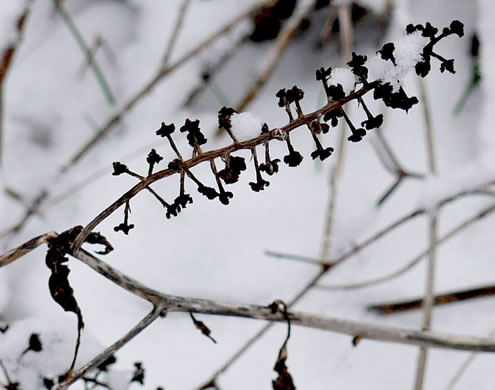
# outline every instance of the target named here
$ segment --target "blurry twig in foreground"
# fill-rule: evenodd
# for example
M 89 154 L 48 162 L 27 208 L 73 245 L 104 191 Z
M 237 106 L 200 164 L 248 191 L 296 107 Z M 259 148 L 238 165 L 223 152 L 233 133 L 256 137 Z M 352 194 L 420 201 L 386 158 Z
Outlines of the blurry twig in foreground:
M 4 131 L 3 133 L 4 111 L 3 99 L 6 76 L 12 63 L 12 59 L 22 40 L 23 36 L 24 28 L 26 24 L 26 19 L 29 13 L 32 2 L 29 0 L 24 0 L 25 4 L 20 13 L 15 16 L 14 20 L 11 20 L 13 29 L 15 25 L 16 35 L 14 40 L 9 42 L 6 47 L 2 48 L 3 50 L 0 54 L 0 166 L 2 166 L 3 160 L 3 143 Z M 3 26 L 2 28 L 8 28 L 8 26 Z M 4 43 L 0 42 L 0 46 Z
M 87 62 L 92 69 L 102 89 L 107 100 L 110 105 L 115 105 L 115 98 L 107 81 L 100 67 L 96 61 L 91 50 L 90 49 L 82 36 L 79 30 L 70 16 L 60 0 L 54 0 L 54 4 L 57 11 L 60 15 L 73 35 L 87 60 Z

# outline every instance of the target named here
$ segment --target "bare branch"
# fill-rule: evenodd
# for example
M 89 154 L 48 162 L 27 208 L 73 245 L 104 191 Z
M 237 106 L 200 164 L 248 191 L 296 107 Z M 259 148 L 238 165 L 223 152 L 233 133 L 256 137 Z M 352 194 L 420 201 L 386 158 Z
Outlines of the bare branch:
M 331 290 L 346 290 L 363 288 L 389 281 L 405 273 L 419 263 L 429 252 L 429 248 L 422 252 L 399 269 L 387 275 L 365 281 L 343 285 L 320 285 L 319 288 Z M 470 218 L 461 223 L 437 240 L 436 241 L 436 245 L 440 245 L 465 229 L 475 222 L 495 211 L 495 205 L 491 205 Z
M 354 321 L 334 318 L 300 312 L 291 311 L 287 313 L 292 324 L 317 329 L 345 334 L 352 336 L 358 336 L 362 339 L 370 339 L 388 342 L 448 349 L 495 352 L 495 341 L 489 339 L 454 335 L 435 332 L 427 332 L 380 326 Z M 187 298 L 165 294 L 145 286 L 95 257 L 87 251 L 79 249 L 72 255 L 114 283 L 130 292 L 147 300 L 168 312 L 175 312 L 198 313 L 256 319 L 268 321 L 286 322 L 284 314 L 279 312 L 273 313 L 270 307 L 264 306 L 232 303 L 196 298 Z
M 160 316 L 163 315 L 163 311 L 164 307 L 160 305 L 155 305 L 152 311 L 148 314 L 133 328 L 125 335 L 110 346 L 97 356 L 74 373 L 70 373 L 66 379 L 56 387 L 56 390 L 64 390 L 79 379 L 89 371 L 95 368 L 117 352 L 120 349 L 145 329 Z
M 26 242 L 20 246 L 9 251 L 0 256 L 0 268 L 5 266 L 11 263 L 35 249 L 39 246 L 46 243 L 51 239 L 57 237 L 57 233 L 53 232 L 49 232 L 42 235 L 36 237 Z

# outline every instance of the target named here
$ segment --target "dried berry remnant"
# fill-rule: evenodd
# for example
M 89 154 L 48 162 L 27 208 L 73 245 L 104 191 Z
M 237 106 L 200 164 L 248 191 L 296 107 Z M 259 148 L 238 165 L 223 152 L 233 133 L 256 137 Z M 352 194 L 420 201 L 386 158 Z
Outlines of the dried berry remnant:
M 259 170 L 266 173 L 270 176 L 271 176 L 279 171 L 279 167 L 280 159 L 271 159 L 270 155 L 269 146 L 269 142 L 265 143 L 265 162 L 259 165 Z
M 162 157 L 157 153 L 155 149 L 151 149 L 151 150 L 148 155 L 146 161 L 151 165 L 158 164 L 162 159 L 163 161 L 163 157 Z
M 29 351 L 38 352 L 42 351 L 42 344 L 38 333 L 32 333 L 30 336 L 29 340 L 29 344 L 27 348 L 23 351 L 22 355 L 26 354 Z
M 178 206 L 181 208 L 186 208 L 187 204 L 192 204 L 193 202 L 193 201 L 192 197 L 188 194 L 184 194 L 186 193 L 179 195 L 174 201 L 174 205 L 175 203 L 176 207 Z
M 52 379 L 44 377 L 43 380 L 43 385 L 47 390 L 51 390 L 55 384 L 55 383 Z
M 135 382 L 137 382 L 144 386 L 145 372 L 145 370 L 141 362 L 137 362 L 135 363 L 134 364 L 134 368 L 135 367 L 132 378 L 131 377 L 130 383 Z
M 383 116 L 384 115 L 380 114 L 376 116 L 373 116 L 369 110 L 362 97 L 359 97 L 358 100 L 359 103 L 363 108 L 368 118 L 368 119 L 362 122 L 361 125 L 366 127 L 366 130 L 371 130 L 375 128 L 379 128 L 382 125 L 383 121 Z
M 326 121 L 331 121 L 331 123 L 332 127 L 336 127 L 338 124 L 338 118 L 342 117 L 343 115 L 341 110 L 339 109 L 333 109 L 324 115 L 323 120 Z
M 403 88 L 401 86 L 397 92 L 393 92 L 393 86 L 389 83 L 381 84 L 375 88 L 373 96 L 375 100 L 381 99 L 385 105 L 394 109 L 397 108 L 407 111 L 414 105 L 418 103 L 418 99 L 415 97 L 408 97 Z
M 366 130 L 370 130 L 373 129 L 378 128 L 382 125 L 383 121 L 383 116 L 384 115 L 380 114 L 375 117 L 371 117 L 367 120 L 363 121 L 361 124 L 361 126 L 365 126 Z
M 219 127 L 222 128 L 227 129 L 225 130 L 231 129 L 232 126 L 231 121 L 231 116 L 236 113 L 238 113 L 235 109 L 228 107 L 223 106 L 219 111 L 218 114 L 218 119 Z
M 297 102 L 303 99 L 304 95 L 304 91 L 300 89 L 296 86 L 294 86 L 286 92 L 286 97 L 289 104 L 295 102 Z
M 168 168 L 173 170 L 180 171 L 180 170 L 182 166 L 182 161 L 179 159 L 175 159 L 168 163 Z
M 392 43 L 387 43 L 383 45 L 382 49 L 377 52 L 378 53 L 379 53 L 382 59 L 386 61 L 389 60 L 395 65 L 396 65 L 396 61 L 394 55 L 395 45 Z
M 324 67 L 320 67 L 322 68 L 316 70 L 316 80 L 318 81 L 322 81 L 322 82 L 327 98 L 330 96 L 329 93 L 329 89 L 328 80 L 331 75 L 332 71 L 332 70 L 331 66 L 326 69 Z
M 345 98 L 345 93 L 341 84 L 336 84 L 338 85 L 330 85 L 328 89 L 328 92 L 329 96 L 332 100 L 337 102 Z
M 113 167 L 114 171 L 113 171 L 112 175 L 116 176 L 120 175 L 124 173 L 127 173 L 128 169 L 126 165 L 119 162 L 113 162 Z
M 218 176 L 227 184 L 232 184 L 238 181 L 240 176 L 241 172 L 246 170 L 247 168 L 244 158 L 237 156 L 229 156 L 226 161 L 225 168 L 218 172 Z
M 215 189 L 207 186 L 201 185 L 198 188 L 198 192 L 205 196 L 210 200 L 212 200 L 219 196 L 219 195 Z
M 289 154 L 284 156 L 283 161 L 290 167 L 297 167 L 302 162 L 303 158 L 301 154 L 299 152 L 295 151 L 290 141 L 290 140 L 289 136 L 286 141 L 289 152 Z
M 331 155 L 335 148 L 330 147 L 324 149 L 316 135 L 322 132 L 322 125 L 318 120 L 314 120 L 309 126 L 311 133 L 317 149 L 310 154 L 313 159 L 320 158 L 321 161 L 323 161 Z M 324 124 L 328 129 L 328 125 Z
M 188 141 L 189 145 L 195 148 L 201 145 L 206 144 L 207 140 L 200 130 L 199 125 L 199 120 L 192 121 L 186 118 L 185 124 L 180 128 L 180 132 L 188 132 L 186 137 Z
M 352 57 L 351 61 L 348 62 L 347 65 L 350 66 L 353 73 L 360 78 L 361 83 L 366 83 L 368 75 L 368 68 L 364 66 L 367 60 L 367 56 L 363 55 L 358 55 L 354 52 L 352 52 Z
M 360 128 L 356 129 L 350 119 L 345 113 L 343 109 L 341 109 L 342 114 L 350 129 L 352 133 L 352 135 L 347 138 L 349 141 L 354 142 L 358 142 L 362 140 L 362 139 L 366 134 L 366 130 L 362 128 Z
M 194 317 L 193 313 L 189 313 L 192 320 L 196 328 L 201 331 L 202 334 L 209 338 L 212 342 L 216 344 L 217 343 L 215 339 L 211 336 L 211 331 L 204 323 L 204 322 L 198 320 Z
M 280 98 L 279 99 L 278 104 L 279 107 L 285 107 L 288 103 L 286 90 L 287 89 L 283 88 L 276 93 L 276 97 Z
M 175 126 L 173 123 L 169 125 L 166 125 L 163 121 L 161 124 L 160 130 L 159 128 L 156 132 L 156 135 L 163 137 L 167 137 L 171 135 L 175 130 Z
M 267 185 L 268 187 L 270 183 L 262 178 L 261 173 L 259 167 L 257 155 L 256 150 L 257 149 L 253 148 L 251 150 L 254 162 L 255 169 L 256 173 L 256 182 L 250 182 L 249 184 L 251 188 L 254 192 L 259 192 L 263 190 Z
M 146 161 L 147 161 L 149 165 L 148 176 L 150 176 L 151 175 L 153 171 L 154 165 L 158 164 L 162 159 L 163 161 L 163 157 L 158 154 L 155 149 L 151 149 L 151 150 L 148 155 Z

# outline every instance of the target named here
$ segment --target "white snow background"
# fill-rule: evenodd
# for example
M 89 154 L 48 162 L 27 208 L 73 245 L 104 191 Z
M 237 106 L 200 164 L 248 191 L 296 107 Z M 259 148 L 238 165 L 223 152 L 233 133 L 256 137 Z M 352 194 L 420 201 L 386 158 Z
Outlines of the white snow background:
M 246 29 L 244 24 L 165 78 L 87 155 L 63 177 L 57 174 L 63 164 L 157 72 L 183 1 L 112 0 L 65 0 L 63 4 L 88 43 L 101 36 L 105 43 L 95 55 L 117 101 L 113 107 L 107 101 L 77 42 L 49 0 L 34 0 L 23 36 L 3 88 L 3 140 L 0 198 L 2 253 L 40 234 L 85 224 L 137 182 L 133 177 L 111 176 L 111 163 L 118 160 L 143 175 L 147 171 L 146 156 L 152 146 L 164 157 L 160 169 L 174 157 L 166 141 L 154 135 L 162 121 L 181 127 L 186 118 L 198 119 L 208 140 L 205 150 L 227 145 L 228 138 L 214 138 L 218 109 L 225 103 L 212 92 L 215 86 L 234 105 L 261 68 L 273 43 L 246 44 L 191 108 L 182 105 L 190 90 L 198 84 L 203 66 L 229 48 L 233 37 Z M 251 192 L 248 182 L 256 179 L 251 166 L 229 190 L 235 194 L 229 207 L 203 198 L 189 180 L 185 185 L 195 202 L 169 221 L 159 203 L 144 191 L 132 200 L 130 220 L 135 226 L 128 236 L 112 231 L 124 218 L 121 208 L 97 227 L 116 249 L 102 259 L 149 286 L 169 294 L 265 305 L 276 299 L 288 301 L 319 272 L 318 266 L 268 257 L 266 249 L 318 258 L 322 247 L 329 193 L 329 179 L 338 152 L 322 163 L 311 161 L 312 141 L 308 131 L 302 129 L 290 135 L 294 147 L 305 157 L 300 167 L 292 169 L 281 163 L 279 173 L 269 178 L 270 186 L 260 193 Z M 436 59 L 425 82 L 432 118 L 438 172 L 434 178 L 428 175 L 423 110 L 415 73 L 387 76 L 404 79 L 405 91 L 420 100 L 407 114 L 365 98 L 373 114 L 384 113 L 383 132 L 405 170 L 426 175 L 427 180 L 406 179 L 381 208 L 375 203 L 394 179 L 376 156 L 373 129 L 360 143 L 346 145 L 343 168 L 338 185 L 330 259 L 420 206 L 429 208 L 440 198 L 493 180 L 495 157 L 493 125 L 495 98 L 495 3 L 491 0 L 398 0 L 385 34 L 377 44 L 369 35 L 370 28 L 354 31 L 354 51 L 373 57 L 384 42 L 401 40 L 407 24 L 429 22 L 441 29 L 456 18 L 465 24 L 465 38 L 448 37 L 434 50 L 446 58 L 455 58 L 456 74 L 440 73 Z M 10 329 L 0 336 L 0 356 L 22 390 L 42 389 L 41 375 L 56 375 L 71 362 L 76 323 L 73 313 L 65 313 L 50 297 L 44 246 L 0 270 L 0 324 L 10 324 Z M 193 389 L 199 386 L 265 323 L 255 320 L 197 315 L 211 329 L 216 345 L 196 329 L 187 313 L 159 319 L 116 354 L 118 361 L 109 381 L 116 390 L 124 388 L 135 361 L 143 362 L 146 372 L 144 389 Z M 292 328 L 287 365 L 298 389 L 404 389 L 413 388 L 418 348 L 366 340 L 353 347 L 349 336 L 296 327 Z M 251 135 L 245 123 L 278 127 L 287 123 L 285 111 L 277 106 L 276 91 L 296 85 L 306 91 L 302 106 L 306 113 L 321 107 L 322 85 L 313 78 L 319 66 L 341 67 L 338 36 L 320 51 L 314 42 L 328 13 L 322 10 L 308 32 L 292 41 L 276 70 L 245 114 L 236 115 L 235 127 Z M 79 367 L 127 332 L 150 310 L 149 304 L 117 287 L 81 263 L 70 260 L 70 280 L 86 321 Z M 328 316 L 413 329 L 422 327 L 421 310 L 381 317 L 365 310 L 369 304 L 421 297 L 424 291 L 425 261 L 398 278 L 369 288 L 346 290 L 313 288 L 294 309 Z M 493 215 L 489 215 L 438 248 L 435 291 L 445 292 L 494 283 Z M 400 268 L 428 246 L 428 219 L 424 215 L 394 231 L 327 274 L 320 285 L 339 286 L 379 277 Z M 269 389 L 276 374 L 272 369 L 286 334 L 286 325 L 276 325 L 217 380 L 221 389 Z M 170 64 L 254 2 L 250 0 L 191 0 Z M 485 337 L 495 328 L 495 302 L 492 297 L 433 308 L 432 330 Z M 424 389 L 445 389 L 469 353 L 430 349 Z M 439 212 L 439 236 L 493 202 L 490 193 L 458 199 Z M 494 380 L 494 356 L 481 353 L 454 388 L 487 389 Z M 475 30 L 480 38 L 482 80 L 458 116 L 452 112 L 471 78 L 470 38 Z M 15 39 L 13 19 L 19 12 L 10 0 L 0 2 L 0 50 Z M 43 188 L 50 191 L 39 212 L 17 233 L 7 236 L 3 233 L 21 219 L 29 206 Z M 47 348 L 43 356 L 18 358 L 31 332 L 39 333 Z M 153 185 L 167 200 L 177 197 L 179 182 L 176 176 Z M 362 110 L 353 103 L 346 110 L 356 125 L 363 119 Z M 193 170 L 208 185 L 215 185 L 205 166 Z M 335 129 L 321 138 L 324 145 L 338 147 Z M 287 149 L 282 143 L 272 144 L 272 158 L 282 158 Z M 361 1 L 371 9 L 382 9 L 386 1 Z M 65 192 L 85 181 L 86 185 L 65 197 Z M 185 156 L 187 144 L 176 134 Z M 335 75 L 349 81 L 347 70 Z M 0 371 L 0 386 L 7 383 Z M 16 200 L 6 190 L 20 194 Z M 248 153 L 240 153 L 251 164 Z

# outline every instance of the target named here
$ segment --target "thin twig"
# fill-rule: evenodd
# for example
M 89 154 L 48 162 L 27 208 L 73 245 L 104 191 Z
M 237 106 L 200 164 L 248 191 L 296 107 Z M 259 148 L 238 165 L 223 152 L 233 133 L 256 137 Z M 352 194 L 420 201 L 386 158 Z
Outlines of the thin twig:
M 379 284 L 392 280 L 405 273 L 419 263 L 429 252 L 429 248 L 423 251 L 413 259 L 397 270 L 384 276 L 355 283 L 342 285 L 319 285 L 318 288 L 330 290 L 347 290 L 364 288 Z M 480 220 L 494 211 L 495 211 L 495 204 L 484 209 L 480 212 L 460 224 L 438 239 L 436 241 L 435 245 L 439 245 L 445 242 L 471 225 L 476 221 Z
M 461 366 L 449 383 L 445 389 L 446 390 L 452 390 L 462 376 L 467 370 L 474 360 L 478 355 L 478 353 L 471 353 L 466 359 Z M 492 330 L 488 336 L 489 338 L 493 338 L 495 335 L 495 330 Z
M 437 227 L 438 209 L 434 209 L 429 216 L 429 241 L 428 258 L 426 275 L 425 298 L 423 302 L 424 315 L 423 320 L 423 331 L 429 331 L 431 327 L 431 320 L 434 297 L 434 288 L 436 255 Z M 432 121 L 429 102 L 426 90 L 425 82 L 422 78 L 418 78 L 419 87 L 423 110 L 423 114 L 425 125 L 427 143 L 427 154 L 429 170 L 431 175 L 436 175 L 436 166 L 433 133 Z M 422 390 L 424 381 L 427 355 L 427 347 L 422 347 L 419 353 L 417 369 L 416 375 L 415 390 Z
M 250 34 L 246 34 L 234 42 L 229 49 L 222 53 L 215 63 L 207 66 L 206 70 L 203 70 L 200 84 L 190 91 L 188 96 L 185 100 L 183 104 L 184 106 L 188 106 L 192 105 L 204 89 L 209 86 L 211 82 L 214 78 L 217 73 L 230 61 L 242 46 L 242 45 L 248 38 Z
M 114 343 L 93 359 L 78 370 L 70 375 L 61 383 L 56 388 L 56 390 L 64 390 L 79 379 L 90 370 L 95 368 L 117 352 L 121 348 L 125 345 L 145 329 L 160 316 L 163 315 L 164 306 L 159 304 L 154 306 L 152 311 L 148 314 L 133 328 L 125 335 Z
M 1 368 L 6 380 L 8 384 L 12 384 L 12 382 L 10 378 L 7 370 L 2 360 L 0 358 L 0 368 Z
M 307 0 L 301 4 L 300 4 L 291 17 L 286 23 L 278 36 L 274 46 L 268 56 L 268 59 L 262 69 L 245 94 L 235 109 L 240 112 L 244 111 L 265 84 L 280 61 L 281 56 L 294 37 L 303 19 L 309 15 L 314 8 L 316 0 Z
M 268 257 L 269 256 L 280 259 L 299 261 L 303 262 L 312 263 L 319 265 L 323 264 L 322 263 L 322 259 L 318 257 L 312 257 L 300 255 L 285 253 L 270 250 L 266 250 L 265 253 Z
M 183 0 L 183 1 L 178 13 L 173 30 L 168 41 L 166 50 L 162 60 L 162 66 L 168 63 L 176 43 L 178 39 L 179 33 L 182 27 L 183 23 L 185 19 L 186 12 L 192 0 Z

